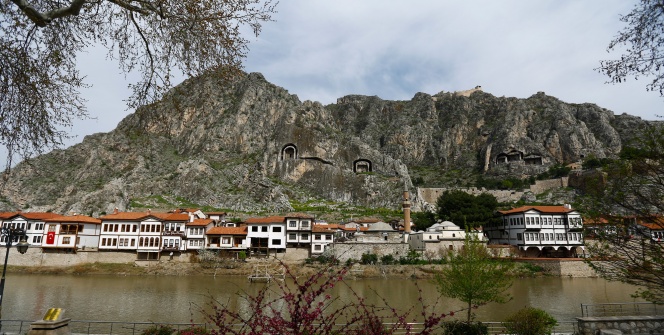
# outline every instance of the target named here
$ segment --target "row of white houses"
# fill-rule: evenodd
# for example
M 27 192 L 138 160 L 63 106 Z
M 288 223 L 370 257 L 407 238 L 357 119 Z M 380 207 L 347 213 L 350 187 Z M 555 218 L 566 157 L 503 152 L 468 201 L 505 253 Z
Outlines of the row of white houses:
M 314 225 L 313 217 L 300 214 L 247 219 L 241 227 L 225 221 L 226 212 L 204 213 L 198 210 L 179 210 L 171 213 L 133 212 L 118 212 L 98 218 L 82 215 L 63 216 L 52 213 L 24 212 L 10 212 L 0 213 L 3 227 L 19 228 L 25 230 L 30 247 L 39 247 L 46 252 L 51 251 L 136 251 L 138 259 L 157 259 L 161 253 L 179 253 L 187 251 L 203 249 L 224 250 L 232 252 L 249 251 L 256 253 L 267 253 L 271 251 L 283 251 L 288 246 L 292 247 L 309 248 L 312 254 L 323 253 L 327 245 L 334 242 L 334 231 L 324 225 Z M 4 235 L 0 240 L 0 245 L 6 244 Z
M 280 252 L 292 247 L 309 249 L 311 255 L 321 254 L 333 243 L 351 239 L 356 242 L 373 243 L 409 243 L 412 249 L 421 251 L 442 249 L 453 250 L 463 244 L 465 232 L 452 222 L 441 222 L 425 230 L 404 235 L 403 231 L 379 220 L 357 220 L 344 224 L 317 224 L 312 216 L 303 214 L 250 218 L 241 223 L 226 222 L 226 213 L 220 212 L 203 213 L 197 209 L 175 211 L 167 213 L 137 212 L 117 212 L 97 218 L 81 215 L 64 216 L 53 213 L 25 212 L 8 212 L 0 213 L 1 226 L 25 229 L 30 246 L 43 248 L 44 252 L 55 251 L 136 251 L 138 259 L 158 259 L 161 254 L 179 253 L 206 249 L 265 254 L 273 252 Z M 480 235 L 487 244 L 515 246 L 523 255 L 535 257 L 571 257 L 584 251 L 584 225 L 580 213 L 568 206 L 526 206 L 498 212 L 500 221 L 484 226 Z M 651 236 L 659 242 L 664 236 L 664 227 L 643 224 L 652 231 Z M 3 236 L 0 240 L 0 246 L 7 244 Z

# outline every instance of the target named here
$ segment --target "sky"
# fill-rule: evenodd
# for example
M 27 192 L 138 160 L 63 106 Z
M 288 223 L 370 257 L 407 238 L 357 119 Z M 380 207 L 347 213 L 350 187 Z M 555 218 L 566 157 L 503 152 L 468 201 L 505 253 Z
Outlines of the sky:
M 418 92 L 432 94 L 465 90 L 480 85 L 485 92 L 498 96 L 526 98 L 540 91 L 570 103 L 593 103 L 619 114 L 626 113 L 654 121 L 664 108 L 664 100 L 657 92 L 646 92 L 647 79 L 629 80 L 621 85 L 605 84 L 608 78 L 594 70 L 602 59 L 619 58 L 619 52 L 608 53 L 606 49 L 610 41 L 624 26 L 618 15 L 628 13 L 637 1 L 610 0 L 360 0 L 281 0 L 272 21 L 265 23 L 259 37 L 247 35 L 250 50 L 245 63 L 245 72 L 262 72 L 267 80 L 297 95 L 301 101 L 310 100 L 328 104 L 343 96 L 351 94 L 374 95 L 387 100 L 409 100 Z M 124 100 L 131 94 L 127 88 L 134 74 L 122 75 L 115 63 L 105 60 L 105 50 L 92 49 L 80 56 L 80 69 L 92 87 L 83 91 L 92 119 L 75 122 L 71 130 L 72 139 L 65 146 L 81 142 L 86 134 L 112 131 L 124 117 L 133 111 L 127 110 Z

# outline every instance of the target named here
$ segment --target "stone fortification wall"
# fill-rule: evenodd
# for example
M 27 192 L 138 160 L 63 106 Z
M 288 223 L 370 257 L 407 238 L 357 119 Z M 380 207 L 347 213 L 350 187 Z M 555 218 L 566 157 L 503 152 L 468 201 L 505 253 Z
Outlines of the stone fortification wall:
M 419 199 L 430 205 L 435 205 L 438 197 L 448 190 L 460 190 L 473 195 L 478 195 L 482 193 L 488 193 L 496 197 L 499 202 L 514 202 L 520 200 L 527 191 L 501 190 L 489 190 L 482 188 L 470 187 L 472 188 L 417 188 L 417 199 Z M 568 187 L 569 183 L 569 177 L 562 177 L 562 178 L 543 180 L 537 180 L 534 185 L 530 185 L 529 191 L 535 194 L 540 194 L 552 189 Z M 422 208 L 427 208 L 424 204 Z
M 378 258 L 390 254 L 396 259 L 398 259 L 407 255 L 410 249 L 408 244 L 404 243 L 382 243 L 378 244 L 368 243 L 358 243 L 347 242 L 335 244 L 332 249 L 331 247 L 332 252 L 340 261 L 344 262 L 349 259 L 360 260 L 363 254 L 368 253 L 378 255 Z
M 488 193 L 494 195 L 499 202 L 512 202 L 520 200 L 524 193 L 523 191 L 499 190 L 488 190 L 484 188 L 479 188 L 474 187 L 470 188 L 418 188 L 418 198 L 431 205 L 435 205 L 438 198 L 447 190 L 460 190 L 473 195 L 478 195 L 484 193 Z

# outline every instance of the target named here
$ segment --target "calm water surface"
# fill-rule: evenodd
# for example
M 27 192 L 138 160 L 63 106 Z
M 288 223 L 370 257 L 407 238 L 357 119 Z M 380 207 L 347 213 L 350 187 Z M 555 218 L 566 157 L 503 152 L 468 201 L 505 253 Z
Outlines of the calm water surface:
M 239 310 L 247 306 L 241 295 L 254 294 L 266 284 L 260 283 L 250 284 L 245 277 L 216 276 L 216 278 L 199 276 L 182 277 L 33 275 L 8 274 L 6 282 L 2 314 L 3 319 L 38 320 L 49 307 L 60 307 L 66 309 L 65 316 L 76 320 L 178 322 L 202 321 L 198 308 L 207 306 L 212 299 L 224 302 Z M 500 321 L 520 308 L 531 306 L 544 309 L 559 320 L 572 320 L 581 314 L 580 304 L 636 301 L 629 296 L 636 291 L 635 287 L 594 278 L 529 278 L 515 280 L 510 292 L 514 299 L 505 304 L 490 304 L 475 310 L 479 321 Z M 419 287 L 426 305 L 441 312 L 447 312 L 464 306 L 455 300 L 443 298 L 436 305 L 437 290 L 429 280 L 385 279 L 346 280 L 347 285 L 341 285 L 332 290 L 332 295 L 344 299 L 350 299 L 353 292 L 374 302 L 380 302 L 382 296 L 391 306 L 404 309 L 418 303 Z M 273 292 L 275 298 L 279 293 Z

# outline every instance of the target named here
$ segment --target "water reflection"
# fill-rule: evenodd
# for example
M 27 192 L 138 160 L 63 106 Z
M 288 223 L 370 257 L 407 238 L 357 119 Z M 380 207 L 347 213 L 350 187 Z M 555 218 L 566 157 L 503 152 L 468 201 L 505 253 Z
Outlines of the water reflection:
M 77 320 L 177 322 L 201 321 L 200 308 L 206 308 L 213 299 L 227 304 L 236 310 L 247 309 L 249 304 L 243 296 L 257 294 L 264 284 L 251 284 L 243 277 L 160 277 L 138 276 L 134 277 L 47 275 L 23 275 L 13 274 L 7 278 L 3 303 L 3 319 L 37 320 L 50 307 L 66 308 L 65 316 Z M 514 299 L 505 304 L 490 304 L 475 311 L 478 319 L 486 321 L 499 321 L 520 308 L 530 306 L 544 309 L 560 320 L 571 320 L 580 315 L 580 304 L 636 301 L 629 296 L 635 292 L 635 288 L 626 284 L 609 282 L 594 278 L 529 278 L 515 280 L 510 292 Z M 404 310 L 419 303 L 420 291 L 425 305 L 431 306 L 438 300 L 438 294 L 434 285 L 429 280 L 418 280 L 400 279 L 347 280 L 347 285 L 339 285 L 331 292 L 341 300 L 353 300 L 354 293 L 372 303 L 381 303 L 383 298 L 393 306 Z M 440 312 L 447 312 L 464 307 L 461 302 L 442 297 L 435 308 Z M 270 298 L 278 298 L 279 293 L 272 291 Z

